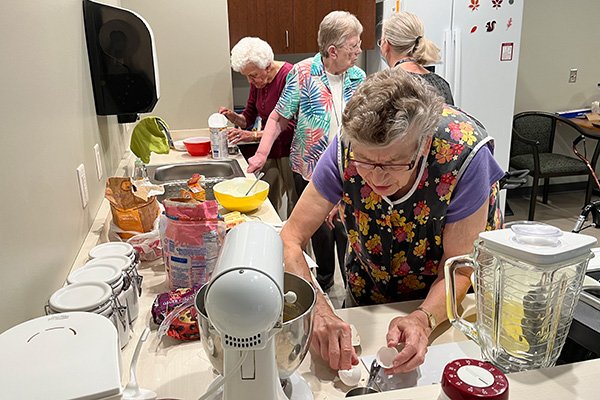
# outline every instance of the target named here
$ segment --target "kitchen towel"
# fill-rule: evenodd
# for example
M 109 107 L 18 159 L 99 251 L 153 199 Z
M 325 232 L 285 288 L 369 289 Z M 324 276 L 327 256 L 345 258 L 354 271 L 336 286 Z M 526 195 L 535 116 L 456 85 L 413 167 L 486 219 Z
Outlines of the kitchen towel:
M 152 116 L 144 118 L 137 124 L 132 133 L 130 144 L 130 150 L 145 163 L 149 163 L 150 159 L 150 153 L 153 152 L 159 154 L 169 154 L 169 146 L 166 134 L 162 129 L 158 121 L 162 122 L 167 127 L 166 123 L 159 117 Z

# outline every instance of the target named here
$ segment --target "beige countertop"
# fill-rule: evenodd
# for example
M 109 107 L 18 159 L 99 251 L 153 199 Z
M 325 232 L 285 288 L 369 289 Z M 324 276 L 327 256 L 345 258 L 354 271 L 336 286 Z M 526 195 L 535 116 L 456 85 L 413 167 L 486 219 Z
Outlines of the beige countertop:
M 210 363 L 199 342 L 180 342 L 167 337 L 159 345 L 155 326 L 152 333 L 142 349 L 138 365 L 137 376 L 140 386 L 154 391 L 160 396 L 188 400 L 196 399 L 203 394 L 215 376 Z M 598 399 L 600 359 L 581 363 L 509 375 L 510 387 L 510 398 L 514 400 L 523 399 Z M 416 308 L 419 302 L 406 302 L 393 304 L 338 310 L 339 316 L 356 327 L 361 339 L 360 355 L 374 354 L 379 347 L 385 344 L 385 335 L 389 321 L 396 316 L 409 313 Z M 151 319 L 151 306 L 157 295 L 168 290 L 162 259 L 142 264 L 139 271 L 144 278 L 139 317 L 134 324 L 129 344 L 122 351 L 122 377 L 125 384 L 129 377 L 128 367 L 138 338 Z M 313 359 L 309 353 L 297 371 L 307 381 L 317 400 L 342 398 L 349 389 L 340 382 L 335 372 L 330 369 L 319 359 Z M 89 250 L 97 244 L 106 240 L 104 233 L 110 214 L 110 207 L 105 199 L 74 264 L 74 269 L 86 262 Z M 374 399 L 436 399 L 440 391 L 439 385 L 429 385 L 356 398 Z M 432 337 L 432 344 L 438 344 L 466 340 L 462 334 L 445 322 L 438 327 Z M 167 155 L 152 154 L 150 164 L 160 164 L 197 161 L 203 157 L 192 157 L 185 153 L 173 151 Z M 256 212 L 264 221 L 276 224 L 281 222 L 268 200 Z M 208 130 L 173 131 L 173 140 L 179 140 L 184 137 L 206 135 Z M 128 174 L 135 156 L 125 158 L 118 173 Z M 473 299 L 468 297 L 463 304 L 466 315 L 473 313 Z M 238 160 L 245 171 L 246 163 L 239 155 Z M 366 370 L 363 366 L 362 385 L 366 380 Z

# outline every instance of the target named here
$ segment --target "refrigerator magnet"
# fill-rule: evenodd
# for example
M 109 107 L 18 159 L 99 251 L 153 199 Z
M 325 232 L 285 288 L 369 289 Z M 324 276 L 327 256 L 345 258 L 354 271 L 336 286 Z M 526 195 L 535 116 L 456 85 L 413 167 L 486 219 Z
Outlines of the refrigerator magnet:
M 470 3 L 469 7 L 472 11 L 476 11 L 479 7 L 479 0 L 471 0 Z
M 501 54 L 500 61 L 512 61 L 513 57 L 513 53 L 514 43 L 510 42 L 506 42 L 501 44 Z
M 511 18 L 509 18 L 506 25 L 506 30 L 507 30 L 512 27 L 513 23 L 513 19 Z
M 495 29 L 496 23 L 496 21 L 494 20 L 490 21 L 489 20 L 486 24 L 486 32 L 491 32 Z
M 476 32 L 478 27 L 476 25 L 471 28 L 470 33 L 474 33 Z
M 492 7 L 495 9 L 497 9 L 501 7 L 503 0 L 492 0 Z

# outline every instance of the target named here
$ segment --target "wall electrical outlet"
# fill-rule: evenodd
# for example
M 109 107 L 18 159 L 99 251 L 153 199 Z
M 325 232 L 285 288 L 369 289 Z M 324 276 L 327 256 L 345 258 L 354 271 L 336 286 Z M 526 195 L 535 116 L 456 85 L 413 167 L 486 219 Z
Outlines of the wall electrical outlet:
M 576 83 L 577 78 L 577 74 L 578 70 L 576 69 L 572 69 L 570 70 L 569 79 L 568 83 Z
M 84 164 L 81 164 L 76 168 L 78 180 L 80 192 L 82 207 L 85 208 L 89 201 L 89 196 L 86 177 Z
M 102 179 L 103 173 L 102 162 L 100 154 L 100 149 L 99 144 L 95 144 L 93 148 L 95 156 L 96 166 L 97 177 L 99 181 Z

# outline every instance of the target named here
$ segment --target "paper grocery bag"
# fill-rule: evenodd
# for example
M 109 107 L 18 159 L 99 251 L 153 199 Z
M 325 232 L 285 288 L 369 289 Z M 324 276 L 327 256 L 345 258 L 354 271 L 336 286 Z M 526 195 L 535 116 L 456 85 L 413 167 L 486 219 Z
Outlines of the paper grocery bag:
M 138 233 L 144 233 L 152 230 L 156 219 L 159 217 L 160 209 L 157 201 L 154 196 L 149 197 L 145 200 L 135 195 L 132 188 L 132 183 L 130 177 L 110 177 L 107 181 L 105 195 L 111 206 L 111 211 L 114 224 L 124 232 L 117 232 L 122 239 L 127 239 Z

